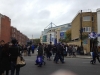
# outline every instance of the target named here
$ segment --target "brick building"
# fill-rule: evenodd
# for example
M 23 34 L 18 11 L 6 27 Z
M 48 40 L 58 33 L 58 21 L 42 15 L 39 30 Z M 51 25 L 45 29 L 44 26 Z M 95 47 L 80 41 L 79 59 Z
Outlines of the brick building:
M 4 15 L 0 14 L 0 40 L 4 40 L 6 42 L 4 43 L 10 42 L 12 38 L 16 38 L 19 42 L 21 44 L 26 44 L 28 40 L 29 40 L 27 36 L 23 34 L 18 30 L 15 28 L 11 26 L 11 19 L 8 17 Z
M 10 40 L 10 31 L 11 19 L 8 17 L 4 15 L 0 14 L 0 40 L 4 40 L 5 42 L 9 42 Z
M 83 35 L 86 34 L 87 34 L 93 31 L 96 32 L 97 32 L 97 13 L 95 12 L 84 12 L 81 14 L 82 13 L 78 13 L 78 15 L 73 19 L 72 23 L 72 27 L 71 34 L 72 32 L 71 38 L 72 40 L 79 39 L 80 39 L 80 28 L 81 22 L 80 19 L 82 14 L 82 25 L 83 31 Z
M 14 27 L 11 26 L 11 38 L 16 38 L 18 40 L 19 44 L 26 44 L 28 40 L 29 40 L 27 36 L 23 34 L 18 30 Z
M 71 34 L 71 40 L 73 41 L 68 44 L 72 44 L 76 45 L 81 46 L 81 42 L 82 41 L 83 45 L 84 49 L 84 52 L 87 53 L 91 51 L 91 45 L 89 37 L 88 39 L 88 34 L 91 32 L 97 32 L 97 12 L 93 12 L 89 11 L 90 12 L 83 12 L 81 13 L 79 12 L 72 21 Z M 82 38 L 84 39 L 81 40 L 80 38 L 81 34 L 80 35 L 81 25 L 82 23 Z M 87 38 L 84 38 L 85 37 Z

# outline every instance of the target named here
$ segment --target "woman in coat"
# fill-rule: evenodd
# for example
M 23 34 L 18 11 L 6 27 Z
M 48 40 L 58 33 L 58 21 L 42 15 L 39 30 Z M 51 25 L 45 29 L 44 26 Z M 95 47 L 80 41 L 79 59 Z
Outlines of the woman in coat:
M 20 71 L 20 66 L 16 66 L 17 57 L 20 55 L 20 48 L 19 48 L 17 43 L 18 43 L 16 39 L 14 39 L 10 42 L 12 42 L 12 45 L 9 49 L 10 56 L 11 64 L 11 75 L 14 75 L 15 69 L 16 71 L 16 75 L 19 75 Z
M 6 75 L 9 75 L 10 64 L 9 53 L 9 45 L 7 44 L 6 43 L 2 49 L 2 66 L 3 74 L 5 70 L 6 71 Z

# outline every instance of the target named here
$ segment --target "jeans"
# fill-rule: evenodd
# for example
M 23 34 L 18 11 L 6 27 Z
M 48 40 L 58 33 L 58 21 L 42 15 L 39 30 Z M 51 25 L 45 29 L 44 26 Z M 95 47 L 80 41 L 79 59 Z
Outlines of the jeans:
M 15 75 L 14 74 L 16 68 L 16 75 L 19 75 L 20 69 L 20 67 L 15 65 L 17 64 L 13 62 L 11 62 L 11 75 Z

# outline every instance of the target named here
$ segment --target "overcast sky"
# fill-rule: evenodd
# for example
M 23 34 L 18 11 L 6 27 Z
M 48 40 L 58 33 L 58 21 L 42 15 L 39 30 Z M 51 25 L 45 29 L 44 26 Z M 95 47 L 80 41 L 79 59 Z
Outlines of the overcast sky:
M 83 11 L 90 9 L 93 11 L 96 11 L 97 8 L 100 8 L 100 0 L 0 0 L 0 13 L 9 17 L 10 17 L 11 21 L 11 25 L 15 27 L 30 38 L 32 38 L 32 34 L 33 36 L 33 38 L 39 38 L 41 34 L 41 30 L 42 32 L 46 26 L 47 27 L 52 21 L 55 25 L 59 26 L 57 25 L 67 24 L 65 23 L 70 23 L 78 12 L 80 10 L 85 10 Z

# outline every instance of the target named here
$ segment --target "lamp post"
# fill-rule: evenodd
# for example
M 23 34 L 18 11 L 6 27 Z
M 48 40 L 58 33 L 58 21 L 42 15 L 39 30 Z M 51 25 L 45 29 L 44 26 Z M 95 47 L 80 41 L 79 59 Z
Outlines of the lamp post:
M 51 35 L 52 29 L 52 22 L 49 24 L 51 25 L 50 30 L 50 41 L 51 43 L 51 39 L 52 33 Z
M 32 36 L 32 45 L 33 43 L 33 34 Z
M 82 35 L 83 31 L 82 24 L 82 11 L 81 9 L 80 18 L 80 35 L 81 45 L 81 49 L 83 52 L 83 46 Z

